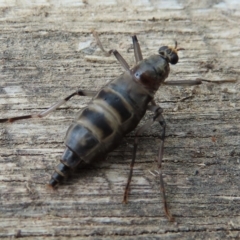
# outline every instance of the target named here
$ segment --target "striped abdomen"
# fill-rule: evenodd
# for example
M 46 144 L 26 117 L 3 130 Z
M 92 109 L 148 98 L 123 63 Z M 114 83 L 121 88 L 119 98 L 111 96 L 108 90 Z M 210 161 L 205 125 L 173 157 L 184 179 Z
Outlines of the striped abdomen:
M 125 135 L 136 127 L 141 119 L 145 115 L 147 105 L 152 99 L 143 88 L 142 88 L 134 81 L 132 79 L 130 74 L 124 73 L 117 79 L 113 81 L 102 89 L 87 107 L 81 110 L 77 116 L 75 123 L 70 126 L 66 134 L 65 143 L 67 147 L 62 157 L 61 163 L 57 166 L 55 180 L 60 173 L 59 181 L 70 169 L 75 167 L 82 161 L 89 163 L 93 160 L 104 156 L 118 146 Z M 62 172 L 66 172 L 63 175 Z

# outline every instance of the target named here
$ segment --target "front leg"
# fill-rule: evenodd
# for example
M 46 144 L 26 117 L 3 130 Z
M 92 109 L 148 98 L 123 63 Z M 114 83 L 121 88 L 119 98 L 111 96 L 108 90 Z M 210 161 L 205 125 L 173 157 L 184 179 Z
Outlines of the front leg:
M 203 83 L 203 82 L 216 83 L 214 84 L 229 83 L 234 83 L 237 81 L 235 80 L 228 79 L 226 80 L 210 80 L 199 78 L 198 78 L 194 80 L 181 80 L 167 81 L 163 83 L 164 85 L 179 86 L 190 86 L 199 85 Z

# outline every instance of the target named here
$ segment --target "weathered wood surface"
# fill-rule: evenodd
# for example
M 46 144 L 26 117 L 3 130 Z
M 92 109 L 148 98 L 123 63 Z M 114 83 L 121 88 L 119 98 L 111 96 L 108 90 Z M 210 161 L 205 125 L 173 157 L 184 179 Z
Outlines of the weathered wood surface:
M 43 120 L 29 120 L 0 125 L 0 198 L 0 238 L 21 237 L 28 239 L 66 237 L 73 239 L 234 239 L 240 239 L 239 179 L 240 143 L 239 105 L 240 97 L 239 81 L 233 84 L 205 84 L 201 86 L 184 88 L 180 87 L 164 87 L 157 93 L 156 100 L 164 109 L 164 115 L 168 125 L 163 168 L 168 201 L 172 213 L 176 219 L 174 223 L 169 223 L 164 215 L 158 180 L 153 174 L 157 167 L 154 161 L 158 148 L 159 125 L 155 126 L 141 137 L 128 205 L 122 205 L 122 197 L 128 174 L 134 134 L 129 135 L 120 147 L 105 160 L 95 164 L 91 167 L 78 171 L 54 193 L 47 191 L 46 186 L 54 167 L 58 162 L 64 149 L 63 140 L 66 130 L 74 118 L 74 114 L 88 103 L 89 98 L 77 97 Z M 171 68 L 170 80 L 204 78 L 215 80 L 224 79 L 239 79 L 240 57 L 239 25 L 240 19 L 240 5 L 234 1 L 206 1 L 196 4 L 190 1 L 111 1 L 98 1 L 98 6 L 92 1 L 64 1 L 60 4 L 49 1 L 22 6 L 18 1 L 1 2 L 1 16 L 0 55 L 1 60 L 0 105 L 1 118 L 40 112 L 55 102 L 79 88 L 96 90 L 121 73 L 122 69 L 113 58 L 103 58 L 91 34 L 91 29 L 96 28 L 106 48 L 117 48 L 129 62 L 133 63 L 133 51 L 127 51 L 131 43 L 130 35 L 134 32 L 138 35 L 144 56 L 156 53 L 160 46 L 172 44 L 174 39 L 178 40 L 180 46 L 187 50 L 180 52 L 180 62 Z

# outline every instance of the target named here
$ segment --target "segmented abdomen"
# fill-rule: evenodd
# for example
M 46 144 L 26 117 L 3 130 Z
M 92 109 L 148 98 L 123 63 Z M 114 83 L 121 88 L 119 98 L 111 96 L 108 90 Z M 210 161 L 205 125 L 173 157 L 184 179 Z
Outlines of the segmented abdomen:
M 136 127 L 145 113 L 147 105 L 152 98 L 135 82 L 131 79 L 131 75 L 125 73 L 102 89 L 88 106 L 81 111 L 79 113 L 74 124 L 72 124 L 68 130 L 65 141 L 66 146 L 77 155 L 78 155 L 80 159 L 87 163 L 98 157 L 104 156 L 118 146 L 125 135 Z

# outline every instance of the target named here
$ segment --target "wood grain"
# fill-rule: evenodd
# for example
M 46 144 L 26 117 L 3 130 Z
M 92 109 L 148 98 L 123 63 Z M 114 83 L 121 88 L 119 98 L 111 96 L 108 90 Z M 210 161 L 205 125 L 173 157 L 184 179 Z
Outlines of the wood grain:
M 0 117 L 2 118 L 40 112 L 77 89 L 97 90 L 122 72 L 121 66 L 112 58 L 103 57 L 90 31 L 96 28 L 105 47 L 118 49 L 130 64 L 134 63 L 133 50 L 129 50 L 132 32 L 137 34 L 145 57 L 157 52 L 158 48 L 163 45 L 173 45 L 175 38 L 186 50 L 179 53 L 181 61 L 175 66 L 171 66 L 170 80 L 205 78 L 213 80 L 236 79 L 237 83 L 227 84 L 216 84 L 208 83 L 195 87 L 162 87 L 156 95 L 156 101 L 164 110 L 164 115 L 167 122 L 167 136 L 163 167 L 168 203 L 176 221 L 169 224 L 164 214 L 158 180 L 154 172 L 157 168 L 155 160 L 159 142 L 159 126 L 155 124 L 152 129 L 141 136 L 128 205 L 122 205 L 123 192 L 127 179 L 132 152 L 134 133 L 127 136 L 123 143 L 103 161 L 77 171 L 54 192 L 48 191 L 46 185 L 64 149 L 63 140 L 67 129 L 73 120 L 75 113 L 88 104 L 89 98 L 78 96 L 45 119 L 20 121 L 11 124 L 5 123 L 0 125 L 0 237 L 4 239 L 19 237 L 30 239 L 59 239 L 63 238 L 82 239 L 239 239 L 240 224 L 239 195 L 240 130 L 239 115 L 240 106 L 239 61 L 240 49 L 239 30 L 240 12 L 239 4 L 233 1 L 203 1 L 199 4 L 192 1 L 138 1 L 91 1 L 63 1 L 58 4 L 54 1 L 49 1 L 27 5 L 12 2 L 1 6 L 1 14 L 0 57 L 1 61 L 0 90 Z M 149 118 L 152 114 L 147 114 L 142 123 Z

